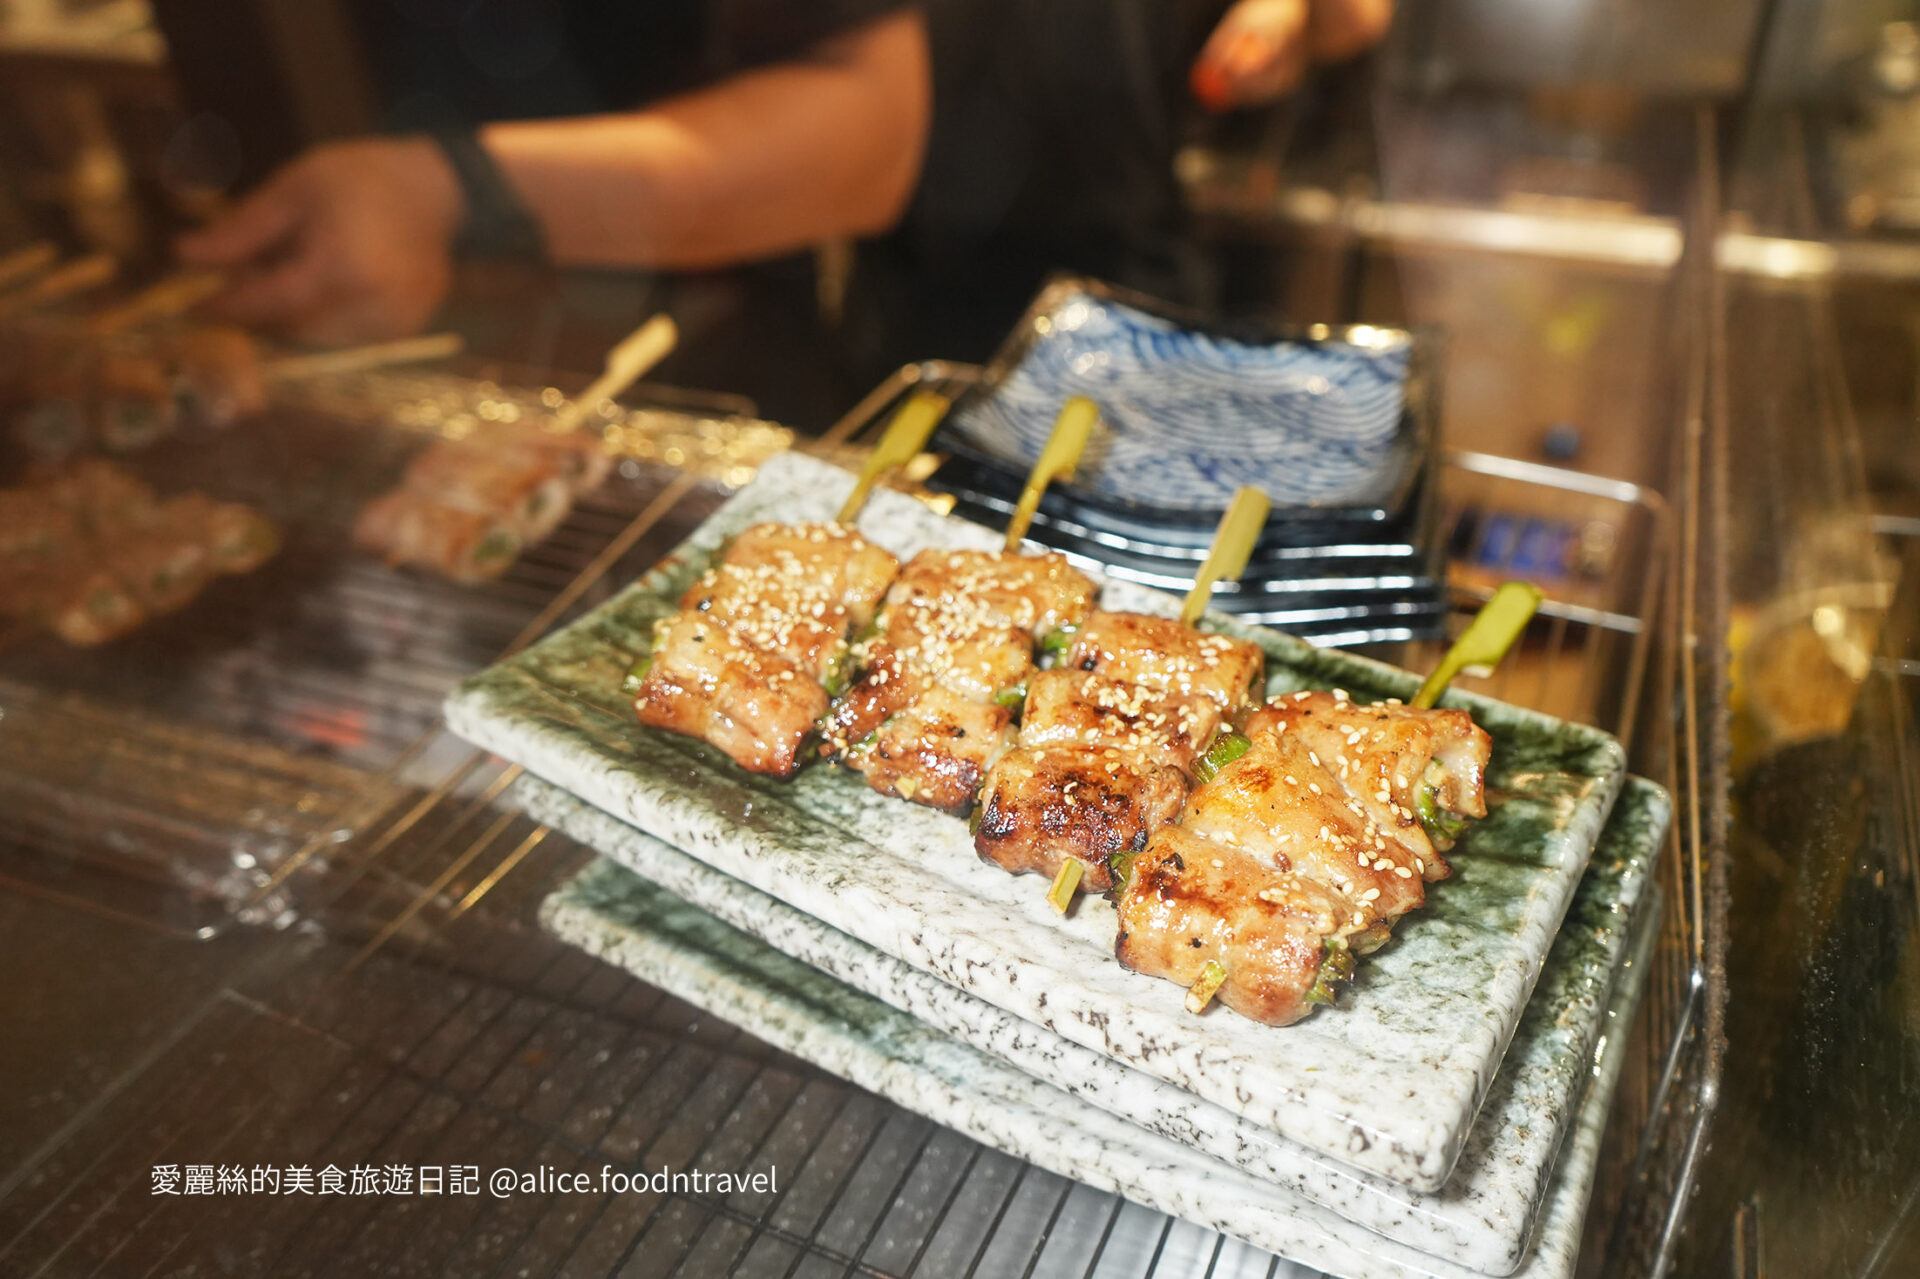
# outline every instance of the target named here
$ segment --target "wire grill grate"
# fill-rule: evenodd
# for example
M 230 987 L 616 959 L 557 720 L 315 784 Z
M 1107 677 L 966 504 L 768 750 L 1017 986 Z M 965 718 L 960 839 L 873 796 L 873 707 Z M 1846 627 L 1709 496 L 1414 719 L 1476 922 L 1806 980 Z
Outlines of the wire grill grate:
M 457 747 L 442 734 L 414 742 L 339 821 L 358 832 L 349 843 L 313 842 L 289 857 L 251 903 L 251 918 L 273 918 L 296 900 L 327 929 L 287 939 L 312 953 L 284 980 L 224 992 L 170 1050 L 0 1196 L 0 1267 L 19 1274 L 155 1273 L 705 1275 L 1309 1276 L 1308 1272 L 1219 1235 L 1035 1169 L 853 1088 L 537 931 L 538 902 L 592 854 L 518 813 L 511 801 L 516 768 Z M 152 1163 L 473 1163 L 518 1168 L 780 1167 L 778 1194 L 529 1195 L 428 1206 L 424 1200 L 158 1200 L 147 1192 Z M 1637 702 L 1661 561 L 1665 517 L 1646 494 L 1622 491 L 1582 498 L 1608 506 L 1624 550 L 1588 612 L 1537 621 L 1524 663 L 1489 691 L 1526 701 L 1530 690 L 1569 697 L 1575 715 L 1618 729 Z M 712 499 L 664 492 L 619 534 L 627 549 L 589 562 L 557 610 L 590 604 L 675 542 Z M 1469 458 L 1448 473 L 1486 501 L 1565 500 L 1536 474 L 1513 474 Z M 838 429 L 841 439 L 872 422 L 918 376 L 906 373 Z M 554 619 L 546 616 L 500 644 L 513 647 Z
M 101 651 L 75 651 L 45 637 L 14 633 L 0 647 L 0 796 L 10 814 L 8 842 L 29 855 L 9 861 L 7 882 L 32 889 L 46 859 L 80 855 L 136 877 L 169 901 L 147 911 L 173 929 L 199 933 L 225 926 L 230 905 L 256 893 L 281 862 L 332 839 L 378 813 L 415 749 L 438 725 L 440 700 L 456 681 L 558 616 L 557 600 L 574 607 L 597 602 L 572 587 L 611 547 L 634 553 L 629 530 L 663 492 L 675 499 L 659 525 L 662 538 L 675 538 L 721 497 L 718 487 L 628 459 L 606 485 L 581 500 L 553 536 L 530 550 L 498 581 L 470 587 L 387 567 L 350 551 L 350 527 L 359 503 L 388 484 L 419 436 L 282 412 L 218 443 L 171 441 L 129 463 L 166 492 L 194 486 L 259 505 L 288 530 L 287 545 L 253 577 L 218 581 L 188 607 Z M 659 554 L 650 544 L 636 549 L 643 564 Z

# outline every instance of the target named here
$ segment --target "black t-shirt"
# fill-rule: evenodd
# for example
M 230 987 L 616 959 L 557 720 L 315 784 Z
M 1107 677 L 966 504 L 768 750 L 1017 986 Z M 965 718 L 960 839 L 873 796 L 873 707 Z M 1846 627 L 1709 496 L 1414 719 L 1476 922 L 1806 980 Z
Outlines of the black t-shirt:
M 844 355 L 859 377 L 909 357 L 983 358 L 1049 272 L 1073 269 L 1185 301 L 1200 293 L 1172 167 L 1187 99 L 1186 68 L 1226 0 L 919 0 L 927 17 L 934 78 L 932 126 L 918 190 L 899 228 L 863 250 L 843 333 Z M 817 42 L 904 5 L 904 0 L 352 0 L 381 83 L 387 126 L 402 129 L 626 110 L 800 53 Z
M 817 42 L 903 5 L 904 0 L 352 0 L 364 46 L 376 69 L 388 126 L 396 129 L 509 119 L 544 118 L 622 110 L 706 84 L 742 70 L 796 56 Z
M 1188 105 L 1187 69 L 1226 0 L 926 0 L 935 76 L 934 120 L 920 185 L 904 224 L 862 257 L 870 332 L 861 337 L 879 364 L 904 351 L 971 360 L 984 359 L 1049 273 L 1067 270 L 1113 280 L 1174 300 L 1193 301 L 1206 290 L 1187 232 L 1173 165 Z

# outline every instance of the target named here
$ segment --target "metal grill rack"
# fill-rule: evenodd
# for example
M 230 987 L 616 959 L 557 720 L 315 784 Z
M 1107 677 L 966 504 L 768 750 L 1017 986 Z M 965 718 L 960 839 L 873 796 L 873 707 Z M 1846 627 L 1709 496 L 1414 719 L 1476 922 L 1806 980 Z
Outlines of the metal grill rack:
M 591 854 L 514 808 L 516 768 L 428 735 L 390 778 L 356 840 L 294 856 L 252 906 L 264 918 L 297 901 L 326 925 L 325 939 L 290 939 L 315 953 L 286 987 L 227 992 L 172 1051 L 31 1177 L 37 1193 L 0 1198 L 0 1263 L 24 1273 L 88 1273 L 88 1247 L 115 1247 L 107 1271 L 138 1273 L 236 1255 L 277 1272 L 343 1273 L 372 1262 L 416 1273 L 653 1273 L 846 1274 L 1277 1275 L 1297 1269 L 1219 1236 L 1038 1171 L 848 1087 L 540 934 L 532 921 L 540 899 Z M 528 1166 L 777 1164 L 794 1169 L 793 1189 L 766 1198 L 539 1196 L 476 1203 L 465 1231 L 406 1204 L 216 1205 L 185 1235 L 160 1229 L 143 1184 L 152 1162 L 282 1160 L 458 1162 L 484 1149 L 496 1164 Z M 1616 525 L 1624 552 L 1595 588 L 1612 605 L 1543 616 L 1528 639 L 1527 660 L 1488 687 L 1496 697 L 1574 690 L 1585 718 L 1626 730 L 1644 673 L 1667 547 L 1664 509 L 1640 491 L 1469 455 L 1449 465 L 1447 490 L 1510 510 L 1586 502 Z M 621 534 L 629 549 L 575 581 L 564 610 L 670 546 L 685 526 L 680 504 L 658 500 Z M 861 431 L 913 384 L 967 374 L 944 364 L 906 369 L 838 426 L 827 448 Z M 259 1077 L 294 1057 L 301 1063 L 296 1081 Z M 151 1119 L 137 1131 L 115 1121 L 122 1108 Z M 430 777 L 418 761 L 451 759 Z
M 1637 1049 L 1622 1080 L 1595 1194 L 1597 1220 L 1612 1226 L 1587 1232 L 1586 1256 L 1608 1274 L 1656 1279 L 1671 1268 L 1718 1096 L 1725 1025 L 1726 866 L 1729 778 L 1725 724 L 1729 675 L 1722 637 L 1727 634 L 1727 395 L 1722 276 L 1713 254 L 1721 207 L 1715 115 L 1705 106 L 1694 113 L 1695 186 L 1687 208 L 1685 248 L 1673 282 L 1674 412 L 1675 570 L 1663 581 L 1663 618 L 1651 659 L 1659 671 L 1647 690 L 1645 728 L 1637 743 L 1643 767 L 1666 785 L 1675 798 L 1675 814 L 1661 874 L 1666 906 L 1636 1032 Z
M 469 915 L 434 933 L 359 950 L 331 941 L 308 943 L 307 972 L 325 975 L 266 992 L 230 990 L 204 1007 L 187 1035 L 0 1197 L 0 1266 L 16 1274 L 401 1273 L 431 1275 L 746 1273 L 750 1275 L 955 1274 L 1274 1276 L 1292 1269 L 1230 1241 L 1026 1167 L 835 1081 L 552 940 Z M 219 1198 L 157 1201 L 149 1192 L 153 1165 L 463 1164 L 478 1159 L 484 1167 L 779 1167 L 777 1187 L 765 1194 L 532 1195 L 428 1205 L 420 1198 Z
M 32 892 L 84 893 L 95 905 L 187 934 L 215 931 L 302 849 L 343 838 L 397 795 L 393 787 L 419 772 L 437 777 L 444 761 L 421 754 L 439 721 L 439 701 L 456 681 L 572 609 L 597 602 L 581 579 L 603 583 L 631 528 L 666 493 L 661 525 L 685 530 L 723 497 L 720 483 L 658 459 L 657 442 L 711 441 L 706 476 L 790 438 L 785 430 L 737 413 L 744 406 L 609 408 L 604 415 L 627 453 L 609 482 L 579 500 L 560 529 L 524 553 L 501 579 L 474 587 L 384 565 L 348 549 L 358 505 L 392 483 L 410 452 L 449 415 L 397 425 L 379 418 L 398 394 L 391 374 L 336 380 L 315 409 L 281 406 L 266 420 L 220 438 L 173 440 L 122 461 L 167 493 L 195 487 L 260 507 L 288 532 L 283 550 L 252 576 L 215 582 L 188 607 L 101 651 L 71 650 L 49 637 L 16 631 L 0 639 L 0 804 L 10 816 L 1 882 Z M 456 390 L 482 408 L 508 402 L 496 384 L 469 378 L 412 376 L 398 384 L 441 409 Z M 73 859 L 114 872 L 74 883 Z
M 842 1083 L 540 933 L 534 921 L 539 901 L 592 854 L 519 813 L 512 788 L 520 771 L 431 730 L 400 751 L 375 781 L 356 771 L 348 804 L 271 869 L 264 868 L 240 918 L 287 925 L 292 976 L 241 982 L 210 1001 L 176 1039 L 0 1189 L 0 1269 L 19 1274 L 270 1273 L 567 1274 L 976 1275 L 1303 1275 L 1307 1272 L 1212 1233 L 1029 1167 Z M 1657 498 L 1636 488 L 1465 454 L 1446 466 L 1449 521 L 1470 509 L 1577 511 L 1614 529 L 1614 553 L 1577 603 L 1537 619 L 1521 656 L 1486 688 L 1630 735 L 1650 667 L 1656 602 L 1667 593 L 1668 519 Z M 762 1197 L 527 1195 L 424 1210 L 421 1199 L 210 1199 L 157 1212 L 147 1184 L 154 1163 L 465 1163 L 480 1159 L 505 1167 L 780 1166 L 782 1193 Z M 630 519 L 495 652 L 521 646 L 660 557 L 719 496 L 710 484 L 653 476 Z M 927 364 L 902 369 L 814 446 L 831 455 L 867 429 L 913 386 L 973 376 L 966 366 Z M 1457 618 L 1471 615 L 1477 587 L 1459 584 Z M 1378 655 L 1416 664 L 1430 656 L 1398 645 Z M 1644 1108 L 1621 1120 L 1637 1132 Z

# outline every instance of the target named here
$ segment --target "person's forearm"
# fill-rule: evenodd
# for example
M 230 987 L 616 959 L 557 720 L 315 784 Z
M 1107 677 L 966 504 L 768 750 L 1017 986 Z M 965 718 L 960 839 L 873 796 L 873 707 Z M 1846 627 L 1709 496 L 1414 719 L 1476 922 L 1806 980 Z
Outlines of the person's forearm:
M 821 46 L 811 57 L 737 75 L 721 84 L 628 114 L 490 125 L 481 138 L 543 230 L 550 255 L 560 264 L 698 268 L 790 251 L 829 237 L 884 231 L 903 210 L 917 179 L 931 104 L 924 26 L 916 13 L 881 20 Z

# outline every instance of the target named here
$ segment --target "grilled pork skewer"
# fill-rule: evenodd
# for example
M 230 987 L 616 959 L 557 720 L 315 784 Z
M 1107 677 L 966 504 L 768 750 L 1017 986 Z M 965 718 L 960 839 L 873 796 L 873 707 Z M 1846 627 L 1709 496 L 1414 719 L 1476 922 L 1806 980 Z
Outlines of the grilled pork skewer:
M 1492 671 L 1518 637 L 1542 599 L 1531 584 L 1510 582 L 1497 589 L 1406 708 L 1393 700 L 1358 708 L 1342 693 L 1299 692 L 1273 701 L 1247 719 L 1247 748 L 1190 798 L 1181 826 L 1168 828 L 1137 857 L 1115 859 L 1120 926 L 1115 955 L 1131 969 L 1178 980 L 1188 987 L 1187 1008 L 1198 1014 L 1217 993 L 1232 1007 L 1259 1020 L 1282 1025 L 1334 1000 L 1339 982 L 1351 975 L 1354 957 L 1382 945 L 1398 917 L 1424 902 L 1424 885 L 1449 873 L 1443 857 L 1469 818 L 1485 815 L 1484 776 L 1492 741 L 1463 711 L 1431 709 L 1456 673 Z
M 84 462 L 20 488 L 0 491 L 0 613 L 37 619 L 73 645 L 97 645 L 132 630 L 148 617 L 185 606 L 215 574 L 247 573 L 278 550 L 279 534 L 270 522 L 253 509 L 190 492 L 165 499 L 118 468 L 103 462 Z
M 742 532 L 723 560 L 683 595 L 680 612 L 656 625 L 653 650 L 635 689 L 634 708 L 640 722 L 705 739 L 750 770 L 787 778 L 801 763 L 804 744 L 830 706 L 826 686 L 846 664 L 848 635 L 866 626 L 899 565 L 896 559 L 836 522 L 791 526 L 765 523 Z
M 1398 917 L 1424 903 L 1424 885 L 1447 874 L 1447 864 L 1417 814 L 1422 805 L 1456 820 L 1485 815 L 1482 783 L 1491 740 L 1462 710 L 1424 711 L 1394 705 L 1358 706 L 1341 694 L 1304 693 L 1270 702 L 1246 722 L 1247 750 L 1190 795 L 1179 824 L 1163 829 L 1137 857 L 1120 859 L 1116 955 L 1127 968 L 1187 985 L 1193 1012 L 1215 996 L 1241 1014 L 1275 1026 L 1291 1023 L 1334 997 L 1337 983 L 1351 973 L 1353 958 L 1383 944 Z
M 220 429 L 267 407 L 271 383 L 450 355 L 462 347 L 458 335 L 446 334 L 318 353 L 268 358 L 250 334 L 234 326 L 196 323 L 155 326 L 148 322 L 166 318 L 138 297 L 126 307 L 103 313 L 91 323 L 35 318 L 6 323 L 0 334 L 0 399 L 21 404 L 19 427 L 37 452 L 48 456 L 70 452 L 91 437 L 112 451 L 144 448 L 188 422 Z
M 1175 816 L 1193 779 L 1220 761 L 1207 759 L 1226 724 L 1259 694 L 1265 661 L 1255 645 L 1192 631 L 1218 577 L 1241 572 L 1268 513 L 1266 496 L 1249 487 L 1238 492 L 1223 519 L 1179 621 L 1134 614 L 1103 614 L 1082 634 L 1060 640 L 1067 650 L 1061 670 L 1040 674 L 1031 684 L 1017 749 L 1002 760 L 988 780 L 975 826 L 976 852 L 1013 873 L 1038 872 L 1052 876 L 1048 899 L 1063 914 L 1076 891 L 1105 891 L 1111 883 L 1107 862 L 1115 853 L 1140 851 L 1153 832 Z
M 1046 486 L 1075 467 L 1099 414 L 1095 403 L 1075 396 L 1063 405 L 1006 530 L 1002 553 L 925 551 L 910 563 L 890 593 L 877 635 L 857 652 L 864 673 L 826 722 L 826 751 L 865 776 L 876 790 L 958 813 L 971 806 L 986 773 L 1014 744 L 1013 720 L 1034 667 L 1034 646 L 1041 635 L 1078 626 L 1093 609 L 1095 586 L 1057 555 L 1022 556 L 1022 541 Z
M 246 332 L 229 326 L 202 325 L 104 336 L 68 325 L 39 324 L 14 327 L 0 342 L 0 399 L 21 403 L 19 428 L 42 455 L 67 453 L 92 437 L 110 449 L 122 451 L 149 445 L 187 421 L 220 428 L 267 406 L 267 373 L 258 346 Z
M 1078 865 L 1079 881 L 1065 891 L 1104 891 L 1111 886 L 1108 858 L 1144 848 L 1155 831 L 1175 818 L 1209 750 L 1262 687 L 1265 656 L 1251 643 L 1195 631 L 1173 619 L 1129 613 L 1097 613 L 1065 643 L 1060 665 L 1032 677 L 1017 745 L 990 773 L 982 794 L 974 846 L 981 857 L 1011 872 L 1059 876 L 1064 865 Z
M 804 747 L 831 703 L 828 689 L 846 686 L 849 636 L 866 629 L 900 565 L 891 554 L 867 543 L 850 525 L 879 474 L 914 457 L 945 411 L 946 399 L 924 393 L 911 399 L 892 421 L 835 522 L 797 525 L 760 524 L 741 533 L 713 568 L 683 595 L 678 613 L 656 624 L 652 649 L 629 673 L 628 684 L 640 722 L 707 740 L 749 771 L 791 777 L 804 758 Z
M 958 813 L 970 807 L 985 775 L 1014 744 L 1013 714 L 1034 671 L 1033 651 L 1040 635 L 1079 624 L 1092 611 L 1096 587 L 1057 554 L 1026 556 L 1005 552 L 925 551 L 914 557 L 892 588 L 875 637 L 862 647 L 863 673 L 826 719 L 827 749 L 878 791 Z
M 613 464 L 598 438 L 583 435 L 553 436 L 536 428 L 496 426 L 477 438 L 436 442 L 411 460 L 400 486 L 370 501 L 355 521 L 355 544 L 396 564 L 414 564 L 433 569 L 456 581 L 471 582 L 500 577 L 524 548 L 545 538 L 563 520 L 579 495 L 601 484 Z
M 411 461 L 400 486 L 369 502 L 356 522 L 355 543 L 395 564 L 415 564 L 464 583 L 501 576 L 527 547 L 544 540 L 563 521 L 579 496 L 599 486 L 614 465 L 599 433 L 575 430 L 584 415 L 570 406 L 551 425 L 497 426 L 465 440 L 434 442 Z M 609 372 L 590 393 L 594 405 L 624 389 L 671 351 L 678 332 L 664 315 L 655 317 L 615 347 L 608 359 Z M 275 377 L 310 376 L 407 358 L 434 358 L 433 339 L 411 339 L 400 343 L 289 357 L 270 367 Z

